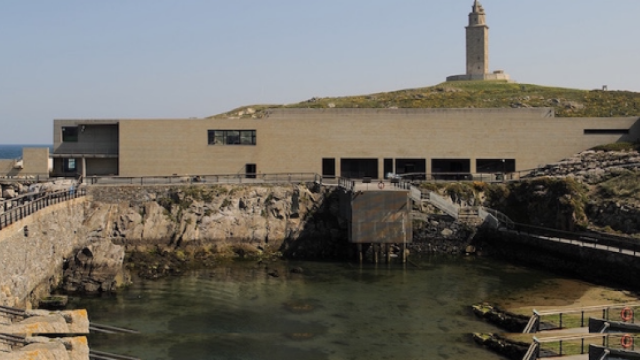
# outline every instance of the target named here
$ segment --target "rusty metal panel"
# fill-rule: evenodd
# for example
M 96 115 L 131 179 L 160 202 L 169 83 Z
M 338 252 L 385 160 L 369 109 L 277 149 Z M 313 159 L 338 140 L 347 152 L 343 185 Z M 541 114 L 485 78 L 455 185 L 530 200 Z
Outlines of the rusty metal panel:
M 361 192 L 353 192 L 351 200 L 351 212 L 349 240 L 353 243 L 410 243 L 412 239 L 412 223 L 410 215 L 410 202 L 407 191 L 365 191 Z
M 342 190 L 339 193 L 339 216 L 344 219 L 349 220 L 350 220 L 351 216 L 351 192 Z

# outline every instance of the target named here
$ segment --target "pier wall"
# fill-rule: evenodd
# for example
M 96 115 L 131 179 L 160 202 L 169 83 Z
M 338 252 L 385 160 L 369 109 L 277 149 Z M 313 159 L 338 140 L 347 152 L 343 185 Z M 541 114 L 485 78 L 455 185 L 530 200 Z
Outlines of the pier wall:
M 627 254 L 573 244 L 555 242 L 529 236 L 523 233 L 519 234 L 507 233 L 483 229 L 475 237 L 478 246 L 483 248 L 492 255 L 510 261 L 572 276 L 596 283 L 618 286 L 628 290 L 640 290 L 640 279 L 637 275 L 640 271 L 640 263 L 637 257 Z
M 87 244 L 87 230 L 83 225 L 88 204 L 86 197 L 82 197 L 50 206 L 4 228 L 0 233 L 0 305 L 16 307 L 27 307 L 42 294 L 47 294 L 51 287 L 57 285 L 62 277 L 63 260 L 72 255 L 73 251 Z

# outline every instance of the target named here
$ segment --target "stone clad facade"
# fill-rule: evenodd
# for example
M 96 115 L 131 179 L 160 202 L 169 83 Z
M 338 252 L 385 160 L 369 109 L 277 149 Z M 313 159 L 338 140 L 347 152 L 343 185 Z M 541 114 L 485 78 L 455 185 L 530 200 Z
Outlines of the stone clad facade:
M 384 178 L 388 173 L 466 173 L 470 174 L 521 171 L 556 162 L 597 145 L 640 139 L 639 117 L 586 118 L 556 118 L 551 108 L 427 109 L 271 109 L 261 118 L 238 118 L 119 120 L 114 124 L 119 134 L 107 148 L 109 158 L 100 158 L 100 153 L 93 153 L 81 160 L 82 153 L 73 147 L 85 148 L 83 134 L 93 132 L 94 120 L 54 120 L 55 169 L 66 159 L 76 158 L 76 173 L 86 175 L 105 175 L 105 170 L 119 176 L 228 175 L 291 173 L 314 173 L 331 176 Z M 86 131 L 68 143 L 55 136 L 63 127 L 84 126 Z M 92 161 L 110 161 L 110 167 L 93 166 Z M 86 171 L 81 168 L 83 162 L 87 164 Z M 96 128 L 104 126 L 97 121 Z
M 5 177 L 19 177 L 23 178 L 30 177 L 36 179 L 46 179 L 49 175 L 49 148 L 32 148 L 24 147 L 22 158 L 18 160 L 4 160 L 0 159 L 0 178 Z

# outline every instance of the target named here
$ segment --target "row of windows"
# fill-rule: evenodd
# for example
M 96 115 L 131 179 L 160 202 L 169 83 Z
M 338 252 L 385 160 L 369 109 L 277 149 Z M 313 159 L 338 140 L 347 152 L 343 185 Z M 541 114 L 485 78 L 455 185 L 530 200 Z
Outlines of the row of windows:
M 208 130 L 208 145 L 256 145 L 256 130 Z M 601 134 L 615 135 L 624 135 L 629 134 L 629 129 L 585 129 L 584 132 L 585 135 Z M 62 127 L 62 142 L 78 142 L 78 126 L 73 127 Z
M 208 145 L 256 145 L 256 130 L 208 130 Z

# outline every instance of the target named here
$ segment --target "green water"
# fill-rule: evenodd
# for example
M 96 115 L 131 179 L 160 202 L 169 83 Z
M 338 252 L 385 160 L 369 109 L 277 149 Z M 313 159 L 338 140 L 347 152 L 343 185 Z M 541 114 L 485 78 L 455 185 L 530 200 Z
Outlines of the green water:
M 434 257 L 413 261 L 415 265 L 360 265 L 343 263 L 285 262 L 263 264 L 234 263 L 214 270 L 197 271 L 180 277 L 140 281 L 113 297 L 71 299 L 73 306 L 88 309 L 90 318 L 94 322 L 140 330 L 139 335 L 92 335 L 89 340 L 93 349 L 129 355 L 145 359 L 179 360 L 194 359 L 319 359 L 500 359 L 500 357 L 475 344 L 469 335 L 474 332 L 494 332 L 500 330 L 474 317 L 470 310 L 471 304 L 529 288 L 549 275 L 488 260 L 469 257 Z M 287 270 L 294 266 L 301 267 L 305 274 L 293 274 Z M 275 269 L 279 272 L 277 277 L 268 275 Z

